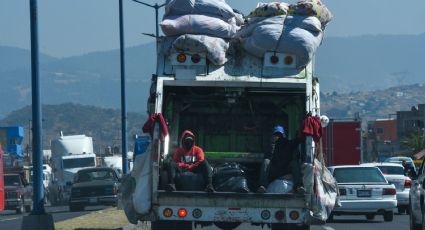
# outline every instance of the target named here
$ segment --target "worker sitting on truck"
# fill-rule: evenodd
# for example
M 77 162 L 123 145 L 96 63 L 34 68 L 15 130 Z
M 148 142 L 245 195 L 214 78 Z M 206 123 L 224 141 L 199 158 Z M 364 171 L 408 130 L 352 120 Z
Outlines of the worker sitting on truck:
M 181 147 L 177 148 L 172 157 L 172 161 L 170 163 L 170 167 L 168 172 L 170 180 L 167 189 L 169 191 L 176 191 L 175 183 L 176 173 L 182 173 L 188 171 L 195 173 L 202 173 L 204 180 L 207 184 L 205 190 L 205 191 L 210 192 L 215 192 L 212 183 L 212 170 L 209 164 L 205 158 L 203 150 L 199 147 L 195 145 L 195 137 L 193 133 L 189 130 L 185 130 L 182 134 L 181 143 Z
M 303 192 L 301 170 L 300 165 L 298 161 L 298 154 L 293 154 L 298 152 L 297 148 L 300 143 L 300 139 L 288 140 L 286 137 L 284 127 L 278 125 L 273 128 L 272 141 L 272 149 L 269 154 L 265 154 L 263 162 L 261 168 L 259 186 L 256 193 L 265 193 L 267 185 L 274 180 L 291 173 L 295 190 L 300 193 Z

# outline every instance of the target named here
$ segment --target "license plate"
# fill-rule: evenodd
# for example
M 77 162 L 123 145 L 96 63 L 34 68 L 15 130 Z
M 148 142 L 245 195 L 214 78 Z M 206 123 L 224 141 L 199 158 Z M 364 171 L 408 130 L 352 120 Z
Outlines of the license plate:
M 89 198 L 89 202 L 92 203 L 97 203 L 97 198 Z
M 371 197 L 371 190 L 357 190 L 357 196 L 360 197 Z

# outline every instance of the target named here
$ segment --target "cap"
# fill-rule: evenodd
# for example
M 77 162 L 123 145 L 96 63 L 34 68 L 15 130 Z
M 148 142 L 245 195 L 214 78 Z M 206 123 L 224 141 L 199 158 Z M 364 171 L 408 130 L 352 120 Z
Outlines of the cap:
M 274 127 L 273 128 L 273 135 L 275 133 L 279 133 L 284 134 L 285 133 L 284 128 L 283 126 L 278 125 Z

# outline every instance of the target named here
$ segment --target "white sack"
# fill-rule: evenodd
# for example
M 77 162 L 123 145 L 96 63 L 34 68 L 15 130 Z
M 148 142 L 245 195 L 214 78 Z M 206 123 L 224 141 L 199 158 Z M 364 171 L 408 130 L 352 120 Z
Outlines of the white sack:
M 227 61 L 226 56 L 226 52 L 229 47 L 229 44 L 221 38 L 212 37 L 204 35 L 195 35 L 185 34 L 187 35 L 182 35 L 175 40 L 173 44 L 173 47 L 176 51 L 180 51 L 192 53 L 206 53 L 209 60 L 211 62 L 215 65 L 223 65 Z
M 169 36 L 173 36 L 187 34 L 199 34 L 210 35 L 215 37 L 226 38 L 230 38 L 234 37 L 239 27 L 235 25 L 226 22 L 220 19 L 214 17 L 203 15 L 182 15 L 180 16 L 169 16 L 165 18 L 160 24 L 161 28 L 165 35 Z
M 255 25 L 249 25 L 241 30 L 238 34 L 245 50 L 251 54 L 260 58 L 264 57 L 264 52 L 273 51 L 295 55 L 297 59 L 296 65 L 298 69 L 304 68 L 310 61 L 321 43 L 322 39 L 323 33 L 318 31 L 311 31 L 298 27 L 292 27 L 298 25 L 307 28 L 311 25 L 313 29 L 315 24 L 307 24 L 316 20 L 308 19 L 302 16 L 293 16 L 285 27 L 282 20 L 285 16 L 276 16 L 264 20 L 255 22 Z M 295 19 L 295 17 L 303 17 L 303 19 Z M 278 23 L 273 23 L 274 20 Z
M 138 214 L 143 215 L 148 214 L 151 208 L 152 186 L 152 180 L 150 179 L 152 176 L 151 170 L 152 164 L 151 148 L 152 144 L 150 144 L 145 152 L 136 156 L 133 169 L 130 175 L 136 179 L 136 185 L 133 196 L 133 204 L 134 208 Z
M 171 0 L 165 7 L 165 17 L 175 15 L 198 14 L 202 15 L 203 14 L 209 14 L 216 15 L 221 17 L 226 21 L 230 19 L 235 16 L 232 8 L 223 0 Z
M 267 193 L 271 193 L 286 194 L 291 193 L 293 190 L 293 182 L 288 180 L 280 179 L 276 179 L 268 185 L 267 189 Z

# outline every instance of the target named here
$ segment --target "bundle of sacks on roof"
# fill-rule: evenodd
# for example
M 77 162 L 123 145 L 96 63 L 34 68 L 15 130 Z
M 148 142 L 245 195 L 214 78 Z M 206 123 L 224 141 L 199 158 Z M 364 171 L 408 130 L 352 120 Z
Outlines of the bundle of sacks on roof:
M 296 67 L 300 69 L 306 66 L 310 61 L 321 43 L 323 36 L 323 31 L 332 18 L 330 11 L 318 0 L 302 0 L 294 4 L 280 2 L 264 3 L 258 3 L 257 7 L 244 19 L 241 14 L 236 12 L 223 0 L 170 0 L 166 6 L 164 18 L 160 25 L 166 36 L 178 36 L 172 43 L 171 51 L 200 53 L 205 51 L 210 62 L 216 65 L 222 65 L 227 61 L 226 54 L 231 39 L 238 41 L 247 52 L 257 57 L 262 58 L 265 52 L 275 52 L 292 54 L 297 57 Z
M 234 38 L 244 20 L 241 14 L 235 13 L 231 7 L 223 0 L 171 0 L 166 5 L 164 18 L 160 25 L 165 36 L 179 36 L 172 42 L 172 49 L 176 51 L 196 53 L 205 52 L 209 61 L 216 65 L 222 65 L 227 61 L 226 56 L 226 52 L 229 47 L 229 40 Z

